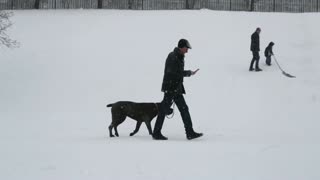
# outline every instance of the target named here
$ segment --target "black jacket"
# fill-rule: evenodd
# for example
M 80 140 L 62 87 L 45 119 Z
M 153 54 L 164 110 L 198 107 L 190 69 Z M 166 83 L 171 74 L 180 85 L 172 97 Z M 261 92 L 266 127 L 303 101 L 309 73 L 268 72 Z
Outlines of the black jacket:
M 169 53 L 168 57 L 167 57 L 165 65 L 163 81 L 161 90 L 164 92 L 179 94 L 185 94 L 185 90 L 183 84 L 183 78 L 191 76 L 191 71 L 185 71 L 184 68 L 184 55 L 180 54 L 179 49 L 180 48 L 175 48 L 173 52 Z
M 251 45 L 250 50 L 253 51 L 260 51 L 260 41 L 259 34 L 256 32 L 254 32 L 251 36 Z
M 269 57 L 269 56 L 273 55 L 273 50 L 272 49 L 273 45 L 269 44 L 266 48 L 264 53 L 265 57 Z

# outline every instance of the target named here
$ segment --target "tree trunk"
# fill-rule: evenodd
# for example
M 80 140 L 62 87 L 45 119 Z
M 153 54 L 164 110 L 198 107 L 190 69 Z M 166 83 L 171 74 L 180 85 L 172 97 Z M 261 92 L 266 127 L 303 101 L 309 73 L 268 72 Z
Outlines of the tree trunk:
M 103 0 L 98 0 L 98 9 L 102 9 L 103 5 Z
M 251 0 L 251 2 L 250 11 L 254 11 L 254 6 L 255 0 Z
M 128 9 L 132 9 L 133 2 L 131 1 L 133 0 L 129 0 L 128 3 Z
M 186 0 L 186 9 L 194 9 L 195 1 L 193 0 Z
M 34 6 L 35 9 L 39 9 L 40 7 L 40 0 L 36 0 Z
M 250 5 L 251 0 L 245 0 L 245 5 L 248 11 L 249 11 L 251 6 Z

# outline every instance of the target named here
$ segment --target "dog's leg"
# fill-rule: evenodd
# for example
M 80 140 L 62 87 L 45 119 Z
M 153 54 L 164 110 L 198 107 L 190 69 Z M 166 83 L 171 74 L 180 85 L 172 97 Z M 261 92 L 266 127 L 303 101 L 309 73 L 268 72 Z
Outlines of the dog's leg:
M 134 131 L 131 133 L 130 132 L 130 136 L 132 136 L 138 132 L 140 127 L 142 123 L 143 122 L 137 121 L 136 127 Z
M 110 137 L 114 137 L 114 134 L 113 136 L 112 131 L 113 125 L 112 124 L 108 127 L 109 131 L 109 135 Z
M 145 121 L 145 123 L 149 132 L 150 135 L 152 135 L 152 130 L 151 126 L 150 121 Z
M 117 121 L 114 122 L 117 122 L 113 125 L 115 132 L 115 134 L 118 138 L 119 136 L 117 128 L 123 121 L 124 123 L 124 121 L 126 118 L 126 116 L 121 114 L 119 114 L 115 117 L 117 117 Z
M 115 127 L 114 125 L 115 134 L 118 138 L 119 137 L 118 130 L 117 132 L 117 127 L 119 125 L 116 125 Z

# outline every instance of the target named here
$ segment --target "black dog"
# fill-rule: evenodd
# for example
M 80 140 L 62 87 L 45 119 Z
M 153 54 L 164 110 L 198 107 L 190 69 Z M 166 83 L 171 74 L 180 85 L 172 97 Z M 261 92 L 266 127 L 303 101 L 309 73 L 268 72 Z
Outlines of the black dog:
M 109 131 L 110 137 L 115 137 L 112 133 L 112 129 L 113 127 L 115 131 L 115 135 L 118 137 L 119 135 L 117 130 L 117 126 L 121 124 L 125 120 L 127 116 L 137 121 L 136 127 L 134 131 L 129 135 L 132 136 L 138 132 L 143 121 L 146 125 L 150 135 L 152 135 L 152 133 L 151 122 L 154 117 L 158 115 L 159 110 L 160 106 L 161 103 L 138 103 L 126 101 L 120 101 L 112 104 L 108 104 L 107 107 L 112 107 L 111 109 L 112 117 L 112 121 L 109 127 Z M 173 113 L 173 109 L 169 108 L 171 109 L 165 114 L 169 115 Z

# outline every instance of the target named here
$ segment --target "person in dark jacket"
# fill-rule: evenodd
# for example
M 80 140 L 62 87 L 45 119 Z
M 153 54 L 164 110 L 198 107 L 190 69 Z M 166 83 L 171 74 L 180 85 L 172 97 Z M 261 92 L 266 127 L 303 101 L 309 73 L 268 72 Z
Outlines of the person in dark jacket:
M 274 45 L 274 42 L 270 42 L 268 46 L 266 48 L 264 52 L 266 59 L 266 64 L 270 66 L 271 66 L 271 57 L 273 54 L 273 50 L 272 49 Z
M 161 132 L 162 127 L 164 122 L 166 112 L 170 109 L 171 105 L 174 103 L 176 104 L 180 112 L 184 125 L 187 139 L 191 140 L 192 139 L 200 137 L 204 134 L 200 133 L 194 132 L 191 118 L 188 107 L 185 101 L 183 94 L 185 94 L 185 89 L 183 83 L 184 77 L 189 77 L 196 74 L 199 69 L 195 71 L 188 70 L 184 70 L 184 59 L 185 55 L 191 47 L 190 43 L 185 39 L 180 39 L 178 43 L 178 47 L 175 48 L 168 56 L 166 60 L 163 79 L 162 88 L 162 92 L 164 92 L 164 97 L 161 103 L 161 107 L 159 108 L 159 112 L 154 128 L 153 135 L 153 139 L 158 140 L 167 140 L 167 137 L 163 136 Z
M 251 45 L 250 50 L 252 51 L 253 57 L 251 61 L 249 71 L 253 71 L 253 70 L 257 71 L 261 71 L 263 70 L 259 68 L 259 61 L 260 57 L 259 53 L 260 49 L 260 39 L 259 35 L 261 31 L 260 27 L 259 29 L 258 27 L 255 32 L 251 35 Z M 255 62 L 255 68 L 254 70 L 253 65 Z

